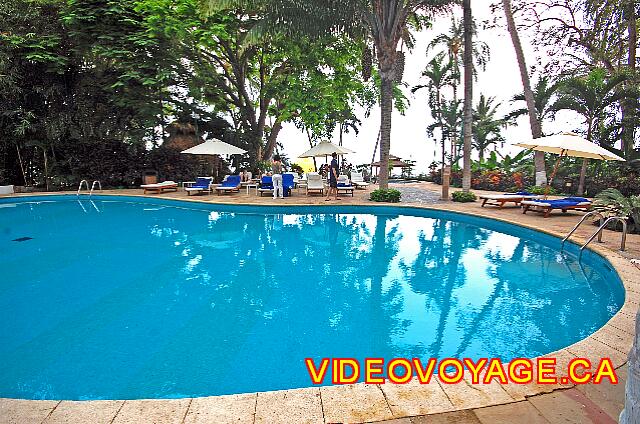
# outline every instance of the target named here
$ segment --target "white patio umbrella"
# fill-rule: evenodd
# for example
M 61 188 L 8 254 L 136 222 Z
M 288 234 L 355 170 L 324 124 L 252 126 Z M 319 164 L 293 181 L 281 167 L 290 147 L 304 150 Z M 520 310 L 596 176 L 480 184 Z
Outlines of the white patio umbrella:
M 328 141 L 322 141 L 315 146 L 310 149 L 299 156 L 301 158 L 329 156 L 335 153 L 339 155 L 343 155 L 352 153 L 356 153 L 351 150 L 341 146 L 336 145 Z
M 247 153 L 245 152 L 247 151 L 225 142 L 215 139 L 214 139 L 197 145 L 181 152 L 182 154 L 205 155 L 234 155 Z M 215 170 L 216 178 L 219 170 Z M 213 166 L 212 168 L 212 174 L 214 171 Z
M 230 155 L 243 154 L 247 152 L 247 151 L 220 140 L 215 139 L 210 141 L 206 141 L 191 148 L 180 152 L 186 154 L 205 155 Z
M 563 132 L 563 133 L 542 137 L 528 141 L 514 144 L 516 146 L 534 150 L 557 154 L 559 155 L 558 159 L 555 164 L 553 171 L 549 179 L 550 183 L 556 175 L 560 161 L 563 156 L 567 156 L 603 160 L 613 160 L 624 161 L 626 160 L 572 132 Z M 547 187 L 547 193 L 548 193 L 549 183 Z

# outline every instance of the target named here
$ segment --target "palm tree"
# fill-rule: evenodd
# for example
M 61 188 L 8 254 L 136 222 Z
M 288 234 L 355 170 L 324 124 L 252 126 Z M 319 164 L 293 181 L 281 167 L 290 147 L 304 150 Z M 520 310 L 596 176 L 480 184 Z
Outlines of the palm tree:
M 432 134 L 435 129 L 440 128 L 444 135 L 452 139 L 451 142 L 450 163 L 456 163 L 460 157 L 456 156 L 458 150 L 457 147 L 461 142 L 460 138 L 462 122 L 461 104 L 461 100 L 447 100 L 443 98 L 441 105 L 441 115 L 442 122 L 435 122 L 427 127 L 427 133 Z
M 504 141 L 501 132 L 508 122 L 506 118 L 496 118 L 497 110 L 501 103 L 494 105 L 495 97 L 490 97 L 486 98 L 482 93 L 478 102 L 473 112 L 474 113 L 473 126 L 473 147 L 478 150 L 480 163 L 484 160 L 484 154 L 486 149 L 491 146 Z
M 449 131 L 445 131 L 443 123 L 443 102 L 442 91 L 449 82 L 451 78 L 452 62 L 444 62 L 444 53 L 440 53 L 433 58 L 431 60 L 423 71 L 421 75 L 429 80 L 426 85 L 417 85 L 412 88 L 412 94 L 423 88 L 427 88 L 429 93 L 428 103 L 430 107 L 432 117 L 436 119 L 437 127 L 441 128 L 442 138 L 441 136 L 442 150 L 442 169 L 444 171 L 446 150 L 445 145 L 446 139 L 445 135 Z M 433 130 L 431 130 L 429 135 L 433 137 Z
M 547 76 L 544 76 L 537 81 L 533 89 L 534 101 L 536 111 L 536 115 L 541 125 L 541 135 L 544 135 L 542 124 L 547 120 L 553 117 L 555 113 L 552 107 L 556 95 L 558 90 L 559 82 L 551 82 Z M 507 115 L 507 119 L 516 119 L 522 116 L 528 115 L 528 108 L 526 106 L 516 109 Z M 512 97 L 511 102 L 526 102 L 526 98 L 523 92 Z
M 389 156 L 394 84 L 402 80 L 401 70 L 404 59 L 403 53 L 397 51 L 400 40 L 409 36 L 408 21 L 419 23 L 421 19 L 411 19 L 420 12 L 430 14 L 442 11 L 456 3 L 456 0 L 372 0 L 365 2 L 361 0 L 311 0 L 304 2 L 297 0 L 207 0 L 208 7 L 213 10 L 239 8 L 258 11 L 264 18 L 263 26 L 268 31 L 283 33 L 290 35 L 303 34 L 313 37 L 328 33 L 339 33 L 358 36 L 370 37 L 374 43 L 380 79 L 380 96 L 381 114 L 380 137 L 380 163 L 388 163 Z M 388 188 L 389 168 L 381 165 L 379 177 L 380 188 Z
M 626 80 L 626 76 L 622 74 L 607 79 L 605 69 L 595 69 L 585 76 L 569 78 L 561 82 L 560 90 L 561 95 L 552 107 L 553 111 L 566 110 L 572 110 L 583 116 L 586 127 L 586 139 L 594 142 L 594 136 L 605 123 L 608 117 L 607 113 L 610 108 L 626 96 L 626 92 L 620 89 L 620 85 Z M 585 176 L 588 163 L 588 159 L 584 158 L 582 165 L 578 189 L 578 195 L 582 195 L 584 191 Z
M 427 53 L 432 50 L 438 47 L 444 47 L 445 51 L 448 56 L 451 68 L 451 76 L 448 84 L 452 89 L 454 102 L 458 101 L 458 88 L 461 78 L 461 64 L 463 63 L 464 49 L 464 21 L 452 18 L 449 32 L 438 35 L 430 42 L 427 48 Z M 473 75 L 477 76 L 477 68 L 484 70 L 490 58 L 490 49 L 487 43 L 474 39 L 471 42 L 472 47 L 473 65 Z M 452 151 L 451 155 L 452 163 L 458 155 L 455 151 L 458 136 L 458 132 L 452 133 Z M 473 19 L 471 29 L 473 39 L 477 34 L 477 27 Z
M 508 29 L 516 55 L 521 77 L 531 129 L 532 136 L 534 139 L 542 136 L 540 119 L 536 112 L 535 99 L 532 89 L 524 54 L 512 10 L 510 0 L 502 0 L 504 10 Z M 536 151 L 534 155 L 536 186 L 546 184 L 546 173 L 544 157 L 544 153 Z
M 471 160 L 472 138 L 472 121 L 473 65 L 473 43 L 472 39 L 473 35 L 473 21 L 470 0 L 463 0 L 464 51 L 463 57 L 464 71 L 464 95 L 463 118 L 463 176 L 462 187 L 464 191 L 469 191 L 471 187 Z

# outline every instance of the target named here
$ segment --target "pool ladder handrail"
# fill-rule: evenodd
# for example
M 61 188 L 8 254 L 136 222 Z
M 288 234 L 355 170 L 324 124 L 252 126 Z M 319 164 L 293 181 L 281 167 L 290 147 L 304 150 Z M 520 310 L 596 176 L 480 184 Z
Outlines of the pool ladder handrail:
M 608 224 L 610 222 L 614 221 L 618 221 L 622 222 L 622 231 L 621 246 L 620 251 L 625 251 L 626 244 L 627 226 L 627 217 L 621 216 L 614 216 L 606 219 L 600 226 L 592 236 L 581 246 L 580 251 L 579 257 L 581 257 L 583 251 L 590 242 L 597 236 L 599 236 L 599 241 L 601 241 L 601 234 L 604 229 Z
M 592 216 L 596 215 L 600 215 L 600 222 L 601 224 L 606 217 L 599 211 L 591 211 L 582 216 L 581 220 L 577 223 L 571 231 L 562 239 L 561 246 L 561 252 L 564 248 L 564 244 L 574 233 L 586 219 Z M 602 236 L 601 233 L 598 239 L 598 242 L 602 242 Z
M 94 180 L 92 184 L 91 189 L 89 195 L 91 196 L 93 193 L 95 188 L 96 182 L 98 185 L 98 189 L 99 187 L 100 192 L 102 192 L 102 189 L 100 181 L 96 180 Z
M 80 181 L 79 186 L 77 192 L 77 194 L 78 198 L 81 193 L 82 185 L 84 183 L 86 187 L 87 191 L 89 191 L 88 181 L 83 179 L 83 180 Z

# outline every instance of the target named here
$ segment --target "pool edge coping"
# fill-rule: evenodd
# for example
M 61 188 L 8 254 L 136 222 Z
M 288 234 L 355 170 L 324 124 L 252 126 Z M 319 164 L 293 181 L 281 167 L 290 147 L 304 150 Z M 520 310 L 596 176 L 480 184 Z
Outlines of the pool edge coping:
M 495 384 L 470 386 L 461 382 L 453 386 L 442 384 L 434 378 L 430 384 L 413 387 L 415 382 L 402 386 L 387 383 L 374 385 L 362 383 L 337 386 L 313 386 L 302 388 L 239 394 L 175 399 L 94 400 L 81 401 L 0 398 L 0 413 L 17 409 L 32 417 L 35 411 L 48 412 L 39 422 L 46 421 L 56 410 L 60 411 L 69 405 L 69 413 L 81 416 L 109 403 L 120 404 L 112 418 L 113 423 L 126 404 L 143 405 L 153 405 L 152 410 L 173 405 L 178 401 L 188 401 L 182 422 L 190 415 L 193 402 L 207 404 L 219 413 L 225 413 L 220 409 L 224 404 L 231 408 L 234 417 L 251 415 L 254 421 L 259 411 L 260 398 L 265 398 L 263 408 L 273 416 L 285 416 L 294 408 L 310 412 L 319 406 L 323 421 L 336 421 L 363 422 L 404 418 L 520 402 L 528 397 L 574 387 L 573 384 L 542 385 L 538 384 L 516 385 L 512 383 L 505 385 Z M 613 266 L 624 287 L 625 299 L 619 311 L 599 329 L 585 339 L 543 356 L 558 358 L 558 369 L 562 370 L 568 361 L 578 356 L 594 359 L 610 357 L 616 370 L 627 363 L 627 352 L 624 348 L 634 341 L 635 316 L 640 305 L 640 283 L 637 268 L 617 252 L 603 246 L 589 244 L 587 248 L 600 255 Z M 435 204 L 407 203 L 371 203 L 359 202 L 348 204 L 344 206 L 390 206 L 400 208 L 437 210 L 494 220 L 540 232 L 562 239 L 564 235 L 542 226 L 545 221 L 540 220 L 540 226 L 511 221 L 502 217 L 489 216 L 479 208 L 468 211 L 450 210 L 445 202 Z M 210 204 L 254 206 L 310 206 L 314 207 L 335 206 L 300 202 L 283 204 L 268 200 L 260 205 L 239 200 L 233 203 L 217 201 L 213 198 L 175 198 L 156 195 L 113 193 L 99 193 L 100 196 L 133 197 Z M 450 406 L 434 405 L 424 405 L 425 389 L 432 396 L 444 394 Z M 48 193 L 27 193 L 0 196 L 0 199 L 40 196 L 74 195 L 74 191 Z M 330 405 L 323 405 L 322 393 L 331 400 Z M 242 404 L 254 410 L 236 410 Z M 404 392 L 402 397 L 394 397 L 393 392 Z M 406 404 L 395 402 L 402 398 Z M 325 412 L 327 406 L 335 410 Z M 413 413 L 423 407 L 427 409 Z

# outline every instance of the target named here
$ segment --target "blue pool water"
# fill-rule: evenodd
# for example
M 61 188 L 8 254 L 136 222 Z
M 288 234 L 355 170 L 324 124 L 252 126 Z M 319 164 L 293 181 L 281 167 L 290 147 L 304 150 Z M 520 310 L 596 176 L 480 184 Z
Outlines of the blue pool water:
M 582 339 L 600 328 L 623 304 L 624 292 L 619 278 L 604 259 L 587 251 L 580 266 L 575 257 L 576 246 L 569 244 L 569 254 L 559 254 L 559 239 L 516 226 L 464 215 L 408 208 L 380 207 L 258 207 L 203 204 L 154 199 L 96 196 L 93 202 L 68 196 L 0 200 L 0 397 L 43 399 L 103 399 L 166 398 L 226 394 L 311 386 L 303 359 L 329 357 L 459 357 L 531 357 L 552 352 Z

